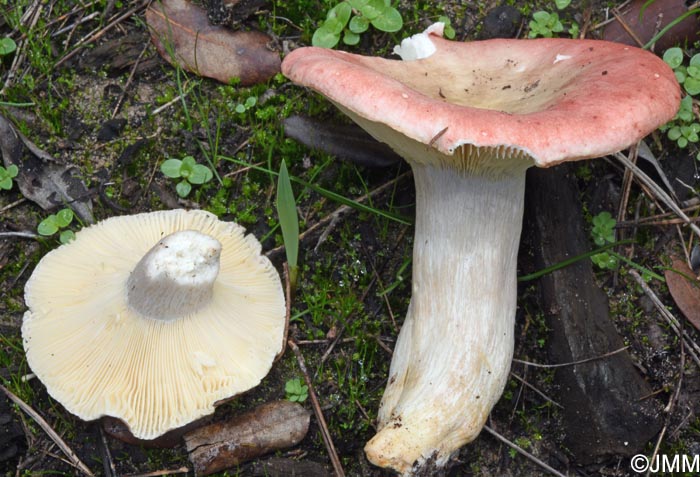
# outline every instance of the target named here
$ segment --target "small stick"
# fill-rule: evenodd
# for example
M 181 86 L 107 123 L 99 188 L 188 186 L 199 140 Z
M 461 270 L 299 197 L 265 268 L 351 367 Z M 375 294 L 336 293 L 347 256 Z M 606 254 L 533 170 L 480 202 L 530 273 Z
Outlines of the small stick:
M 512 361 L 517 363 L 540 368 L 555 368 L 571 366 L 577 365 L 606 358 L 621 352 L 629 348 L 629 346 L 625 346 L 621 348 L 614 351 L 609 352 L 599 356 L 593 357 L 571 362 L 566 363 L 554 364 L 540 364 L 517 359 L 513 358 Z
M 23 238 L 36 239 L 40 238 L 40 236 L 31 232 L 23 232 L 17 231 L 19 232 L 0 232 L 0 238 L 16 237 Z
M 118 477 L 116 469 L 105 433 L 104 429 L 102 425 L 98 424 L 97 426 L 99 432 L 101 448 L 101 452 L 104 461 L 103 465 L 105 473 L 105 477 Z
M 683 329 L 679 321 L 669 312 L 655 293 L 635 270 L 628 271 L 637 282 L 648 297 L 650 298 L 660 314 L 668 323 L 680 338 L 685 345 L 689 354 L 698 367 L 700 367 L 700 348 Z
M 72 24 L 65 26 L 58 30 L 54 32 L 52 32 L 51 37 L 55 37 L 74 29 L 78 26 L 91 20 L 101 15 L 99 12 L 93 12 L 93 13 L 79 19 L 79 20 Z
M 611 12 L 615 18 L 619 23 L 628 35 L 629 34 L 639 47 L 643 47 L 644 44 L 635 32 L 630 27 L 625 21 L 619 13 L 617 8 L 613 8 Z
M 155 471 L 143 473 L 127 474 L 122 477 L 157 477 L 165 475 L 174 474 L 185 474 L 191 471 L 186 467 L 181 467 L 177 469 Z
M 449 127 L 449 125 L 441 130 L 429 141 L 428 145 L 432 147 L 437 140 L 441 137 L 448 131 Z
M 0 383 L 0 390 L 12 401 L 34 420 L 47 434 L 68 458 L 73 466 L 80 470 L 84 474 L 90 477 L 94 477 L 92 471 L 85 465 L 65 442 L 38 413 L 8 389 Z
M 132 82 L 135 75 L 137 69 L 150 43 L 147 42 L 132 66 L 129 76 L 124 86 L 121 94 L 112 112 L 111 118 L 113 119 L 118 113 L 123 103 L 126 96 L 128 90 Z
M 484 429 L 498 440 L 507 445 L 539 466 L 546 470 L 552 474 L 558 477 L 568 477 L 567 475 L 560 472 L 550 466 L 532 454 L 526 451 L 516 444 L 507 439 L 491 428 L 486 425 Z
M 283 266 L 283 272 L 285 284 L 285 294 L 286 298 L 285 303 L 285 326 L 284 330 L 282 347 L 280 351 L 275 358 L 274 362 L 277 362 L 284 354 L 286 350 L 286 345 L 288 340 L 289 326 L 291 311 L 291 303 L 292 299 L 291 295 L 291 285 L 289 277 L 289 271 L 287 262 L 285 262 Z
M 7 205 L 0 209 L 0 214 L 6 212 L 6 211 L 19 205 L 26 201 L 27 201 L 27 199 L 23 197 L 23 198 L 17 200 Z
M 329 454 L 329 456 L 337 477 L 346 477 L 331 437 L 316 394 L 313 387 L 303 356 L 293 339 L 289 339 L 288 344 L 289 348 L 294 352 L 308 388 L 309 395 L 311 399 L 314 412 L 320 428 L 323 439 Z
M 187 93 L 183 93 L 174 98 L 166 103 L 160 106 L 151 112 L 151 116 L 154 116 L 158 114 L 164 110 L 168 108 L 174 104 L 182 100 Z
M 676 213 L 692 229 L 694 233 L 700 236 L 700 228 L 691 221 L 691 220 L 682 210 L 668 194 L 636 165 L 629 160 L 624 154 L 616 153 L 615 157 L 633 172 L 640 182 L 648 187 L 656 196 L 660 200 Z
M 541 391 L 521 377 L 515 373 L 511 372 L 511 376 L 533 391 L 548 402 L 559 408 L 564 409 L 564 407 L 549 397 Z
M 140 10 L 146 7 L 151 0 L 145 0 L 138 5 L 125 12 L 125 13 L 119 16 L 100 30 L 80 40 L 74 47 L 74 49 L 65 55 L 54 64 L 54 70 L 77 54 L 85 46 L 95 41 L 103 36 L 114 27 L 118 25 L 124 20 L 128 18 Z

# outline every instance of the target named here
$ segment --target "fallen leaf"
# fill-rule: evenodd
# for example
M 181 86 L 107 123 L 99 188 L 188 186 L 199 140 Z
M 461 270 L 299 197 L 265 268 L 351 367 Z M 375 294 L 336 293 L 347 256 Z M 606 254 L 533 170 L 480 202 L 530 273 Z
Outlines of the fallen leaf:
M 70 207 L 85 225 L 94 223 L 91 200 L 87 189 L 81 180 L 74 174 L 75 168 L 58 163 L 53 157 L 38 147 L 18 131 L 4 116 L 0 115 L 0 148 L 5 166 L 16 165 L 19 171 L 16 181 L 20 191 L 24 197 L 34 202 L 47 211 L 52 211 L 61 207 Z
M 665 270 L 665 276 L 668 288 L 676 304 L 683 314 L 696 328 L 700 330 L 700 281 L 697 280 L 694 273 L 683 260 L 678 259 L 674 259 L 672 263 L 672 270 Z
M 164 59 L 174 65 L 178 65 L 198 75 L 215 79 L 226 84 L 239 77 L 241 85 L 245 86 L 265 81 L 280 71 L 280 54 L 271 48 L 271 38 L 263 33 L 255 31 L 233 31 L 225 27 L 210 24 L 205 10 L 184 0 L 162 0 L 162 2 L 153 2 L 146 11 L 146 19 L 150 29 L 153 42 Z
M 631 31 L 643 43 L 647 42 L 666 25 L 688 11 L 685 0 L 656 0 L 651 3 L 647 0 L 634 0 L 629 7 L 620 13 L 620 18 L 609 23 L 603 31 L 603 39 L 636 46 L 640 46 L 627 29 Z M 691 43 L 698 38 L 698 21 L 696 15 L 690 15 L 665 33 L 655 44 L 655 51 L 661 52 L 670 47 L 687 42 Z M 624 26 L 620 23 L 620 19 L 624 21 Z

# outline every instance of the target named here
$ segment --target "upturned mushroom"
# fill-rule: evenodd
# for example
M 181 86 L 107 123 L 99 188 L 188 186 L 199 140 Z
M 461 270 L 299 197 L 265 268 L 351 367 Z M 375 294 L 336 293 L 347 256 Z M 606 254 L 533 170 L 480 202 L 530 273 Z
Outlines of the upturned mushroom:
M 437 23 L 394 49 L 403 60 L 391 60 L 311 47 L 294 50 L 283 60 L 282 72 L 293 81 L 321 93 L 370 134 L 402 155 L 412 167 L 416 191 L 416 212 L 411 301 L 396 344 L 387 385 L 378 414 L 378 432 L 365 447 L 367 457 L 376 465 L 392 468 L 405 475 L 423 474 L 443 466 L 457 449 L 476 438 L 505 387 L 513 354 L 516 304 L 516 261 L 522 220 L 526 169 L 602 156 L 626 148 L 672 118 L 679 107 L 680 89 L 669 66 L 651 53 L 625 45 L 593 40 L 544 39 L 530 40 L 491 40 L 462 43 L 442 39 L 443 24 Z
M 274 358 L 282 349 L 285 326 L 285 302 L 279 275 L 266 257 L 260 255 L 260 243 L 235 223 L 219 221 L 214 215 L 203 211 L 171 210 L 111 218 L 77 232 L 75 240 L 48 253 L 39 263 L 25 286 L 25 299 L 28 309 L 23 318 L 22 337 L 29 366 L 46 387 L 49 394 L 73 414 L 87 421 L 108 415 L 123 420 L 137 439 L 152 439 L 213 412 L 216 403 L 256 386 L 269 371 Z

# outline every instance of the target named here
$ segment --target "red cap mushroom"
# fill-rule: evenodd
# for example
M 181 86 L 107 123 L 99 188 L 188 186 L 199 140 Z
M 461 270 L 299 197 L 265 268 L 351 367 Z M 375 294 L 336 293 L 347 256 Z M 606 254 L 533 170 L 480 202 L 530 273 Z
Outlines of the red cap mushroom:
M 624 149 L 672 118 L 679 107 L 680 91 L 671 69 L 653 54 L 627 45 L 591 40 L 552 39 L 457 42 L 442 39 L 442 23 L 406 40 L 394 50 L 403 60 L 392 60 L 312 47 L 293 50 L 282 63 L 283 73 L 293 81 L 321 93 L 378 140 L 387 143 L 407 160 L 415 173 L 416 213 L 411 303 L 396 345 L 388 382 L 378 415 L 378 433 L 364 448 L 371 462 L 410 476 L 443 466 L 454 452 L 477 436 L 507 381 L 513 351 L 516 302 L 516 261 L 522 220 L 525 171 L 530 166 L 548 167 L 563 162 L 597 157 Z

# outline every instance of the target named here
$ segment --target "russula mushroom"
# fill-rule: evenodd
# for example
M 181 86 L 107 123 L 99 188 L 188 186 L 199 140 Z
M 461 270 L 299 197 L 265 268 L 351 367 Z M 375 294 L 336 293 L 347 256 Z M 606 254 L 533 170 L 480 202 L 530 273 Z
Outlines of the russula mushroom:
M 77 232 L 75 240 L 46 254 L 36 267 L 25 287 L 25 298 L 28 309 L 23 318 L 22 337 L 29 366 L 46 387 L 49 394 L 73 414 L 87 421 L 108 415 L 123 420 L 137 439 L 152 439 L 213 412 L 215 403 L 255 387 L 270 370 L 274 357 L 282 350 L 285 323 L 285 302 L 279 275 L 266 257 L 260 255 L 261 244 L 235 223 L 219 221 L 214 215 L 203 211 L 171 210 L 111 218 Z
M 669 67 L 653 54 L 625 45 L 592 40 L 546 39 L 455 42 L 442 39 L 442 23 L 406 40 L 394 50 L 403 60 L 391 60 L 311 47 L 294 50 L 283 60 L 282 72 L 293 81 L 321 93 L 370 134 L 402 155 L 412 167 L 416 190 L 416 213 L 411 302 L 396 344 L 387 385 L 378 414 L 378 432 L 364 448 L 371 463 L 391 468 L 407 476 L 443 467 L 454 451 L 477 436 L 507 381 L 513 351 L 516 304 L 516 260 L 522 221 L 525 172 L 529 166 L 548 167 L 563 162 L 593 158 L 624 149 L 673 117 L 680 103 L 680 89 Z

